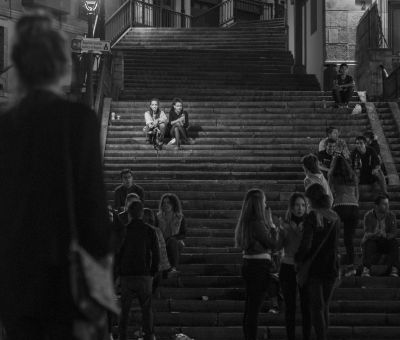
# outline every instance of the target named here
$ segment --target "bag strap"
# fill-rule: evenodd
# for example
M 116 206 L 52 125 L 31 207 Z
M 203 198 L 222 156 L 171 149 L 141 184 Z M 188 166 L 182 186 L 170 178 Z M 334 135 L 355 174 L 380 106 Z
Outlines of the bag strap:
M 312 256 L 309 260 L 310 263 L 312 263 L 318 253 L 319 253 L 323 246 L 326 242 L 328 238 L 334 227 L 335 223 L 333 222 L 328 232 L 325 237 L 319 245 L 318 247 Z M 317 211 L 316 214 L 318 214 Z

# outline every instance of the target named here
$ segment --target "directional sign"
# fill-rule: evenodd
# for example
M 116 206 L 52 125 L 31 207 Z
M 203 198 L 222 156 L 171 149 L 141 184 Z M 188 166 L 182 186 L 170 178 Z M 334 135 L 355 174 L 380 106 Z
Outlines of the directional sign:
M 110 42 L 101 40 L 98 38 L 81 38 L 79 39 L 72 39 L 71 46 L 72 50 L 76 52 L 84 53 L 91 52 L 100 53 L 104 53 L 111 52 Z

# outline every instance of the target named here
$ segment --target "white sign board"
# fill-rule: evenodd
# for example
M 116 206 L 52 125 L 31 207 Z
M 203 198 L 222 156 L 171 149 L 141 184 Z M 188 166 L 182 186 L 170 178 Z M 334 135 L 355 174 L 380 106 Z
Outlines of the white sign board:
M 103 41 L 99 39 L 95 38 L 83 38 L 81 44 L 81 52 L 89 52 L 87 51 L 94 52 L 111 52 L 110 42 L 108 41 Z

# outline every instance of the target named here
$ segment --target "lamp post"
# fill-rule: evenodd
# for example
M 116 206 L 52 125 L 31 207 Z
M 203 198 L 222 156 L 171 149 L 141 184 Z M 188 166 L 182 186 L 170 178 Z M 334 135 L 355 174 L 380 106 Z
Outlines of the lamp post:
M 87 58 L 86 63 L 87 67 L 86 90 L 87 103 L 91 108 L 93 105 L 94 99 L 93 86 L 93 60 L 94 62 L 93 54 L 89 51 L 86 58 Z M 94 20 L 99 4 L 99 0 L 84 0 L 84 6 L 87 12 L 88 18 L 88 31 L 87 38 L 94 38 L 93 26 Z

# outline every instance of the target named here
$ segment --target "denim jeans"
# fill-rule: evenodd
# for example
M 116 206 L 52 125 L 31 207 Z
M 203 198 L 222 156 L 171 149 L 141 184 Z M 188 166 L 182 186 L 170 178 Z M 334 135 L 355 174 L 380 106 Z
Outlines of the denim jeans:
M 309 340 L 311 332 L 311 318 L 309 308 L 309 302 L 307 294 L 307 289 L 304 287 L 300 287 L 297 285 L 295 269 L 293 265 L 282 263 L 280 270 L 279 277 L 285 304 L 285 322 L 288 340 L 295 340 L 295 330 L 296 322 L 295 318 L 296 314 L 296 303 L 297 291 L 299 291 L 300 302 L 300 306 L 302 317 L 302 328 L 303 340 Z
M 316 334 L 316 340 L 327 340 L 327 335 L 329 324 L 329 306 L 331 299 L 333 291 L 334 285 L 335 280 L 322 278 L 311 277 L 307 282 L 305 287 L 308 291 L 309 303 L 310 308 L 311 320 L 313 326 Z
M 243 319 L 243 324 L 244 340 L 257 340 L 258 320 L 258 316 L 268 290 L 270 281 L 269 274 L 271 265 L 269 261 L 256 259 L 244 259 L 242 270 L 242 276 L 245 282 L 245 292 L 246 296 L 245 301 L 245 309 Z
M 138 298 L 142 313 L 142 318 L 143 322 L 142 326 L 145 340 L 150 340 L 154 338 L 153 314 L 152 309 L 152 286 L 153 278 L 150 276 L 121 276 L 121 312 L 119 324 L 119 340 L 128 340 L 127 333 L 129 314 L 132 302 L 135 297 Z

